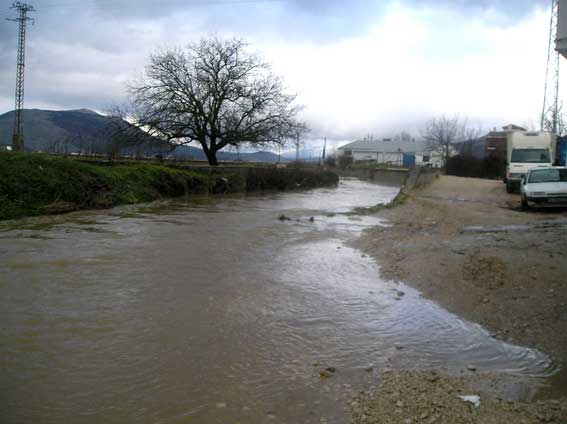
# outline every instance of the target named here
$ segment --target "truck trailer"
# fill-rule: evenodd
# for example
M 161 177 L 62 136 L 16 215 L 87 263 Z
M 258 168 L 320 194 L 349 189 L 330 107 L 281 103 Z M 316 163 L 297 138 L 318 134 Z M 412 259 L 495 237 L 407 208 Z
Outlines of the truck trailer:
M 554 133 L 542 131 L 538 132 L 515 131 L 508 134 L 507 143 L 507 154 L 506 187 L 508 192 L 512 192 L 519 189 L 522 181 L 529 170 L 540 167 L 544 168 L 554 165 L 556 158 L 556 151 L 557 137 Z

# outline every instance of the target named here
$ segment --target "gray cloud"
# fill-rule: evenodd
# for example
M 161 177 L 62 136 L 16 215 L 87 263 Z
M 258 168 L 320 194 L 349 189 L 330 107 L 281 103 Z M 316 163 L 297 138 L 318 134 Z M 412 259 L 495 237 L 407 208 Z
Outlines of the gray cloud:
M 147 54 L 160 46 L 179 45 L 214 33 L 240 36 L 244 38 L 267 39 L 280 43 L 291 42 L 321 44 L 330 44 L 342 39 L 364 34 L 372 27 L 380 23 L 388 6 L 395 3 L 415 8 L 440 8 L 459 12 L 466 16 L 480 16 L 492 11 L 496 16 L 494 25 L 507 26 L 531 14 L 535 8 L 549 7 L 547 0 L 346 0 L 139 0 L 135 2 L 128 0 L 27 0 L 38 9 L 34 15 L 37 24 L 30 26 L 28 33 L 26 101 L 28 105 L 39 104 L 53 104 L 63 108 L 87 107 L 100 109 L 120 100 L 123 94 L 124 82 L 143 67 Z M 0 10 L 0 108 L 11 109 L 15 66 L 17 25 L 3 19 L 16 16 L 5 1 Z M 458 54 L 461 46 L 455 45 L 453 54 Z M 335 134 L 339 139 L 343 134 Z

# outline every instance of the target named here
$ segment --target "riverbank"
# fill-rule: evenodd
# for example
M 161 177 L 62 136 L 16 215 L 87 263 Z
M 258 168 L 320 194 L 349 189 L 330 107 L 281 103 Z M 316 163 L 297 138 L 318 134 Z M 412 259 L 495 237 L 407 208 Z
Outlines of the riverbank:
M 518 196 L 506 194 L 502 182 L 443 176 L 426 187 L 407 191 L 405 202 L 397 207 L 382 209 L 376 213 L 393 225 L 369 230 L 355 243 L 357 248 L 376 258 L 380 264 L 382 277 L 389 280 L 402 281 L 417 288 L 426 297 L 434 300 L 448 310 L 470 321 L 478 323 L 491 332 L 495 338 L 513 344 L 535 348 L 548 354 L 562 371 L 554 377 L 553 391 L 546 395 L 557 398 L 561 406 L 567 405 L 565 373 L 567 365 L 567 287 L 564 282 L 567 271 L 567 215 L 563 213 L 520 212 Z M 567 408 L 562 408 L 558 413 L 548 410 L 548 421 L 537 418 L 542 412 L 525 412 L 519 422 L 567 422 Z M 399 373 L 384 381 L 397 380 L 403 386 L 412 386 L 414 377 Z M 439 422 L 499 422 L 497 414 L 490 420 L 480 415 L 469 421 L 434 421 Z M 402 422 L 404 421 L 369 419 L 356 422 Z M 467 390 L 460 382 L 447 377 L 455 387 Z M 384 395 L 376 395 L 375 405 L 380 405 Z M 419 422 L 419 415 L 409 414 L 408 419 Z M 395 401 L 390 412 L 395 413 Z M 451 396 L 456 395 L 456 390 L 451 390 Z M 496 391 L 496 396 L 505 395 Z M 475 371 L 482 374 L 482 368 Z
M 475 377 L 451 376 L 433 372 L 400 371 L 383 373 L 380 391 L 360 393 L 350 404 L 353 416 L 353 423 L 360 424 L 427 424 L 431 423 L 446 424 L 493 424 L 512 423 L 517 424 L 564 423 L 567 416 L 567 403 L 556 400 L 551 400 L 528 403 L 512 402 L 494 394 L 494 390 L 485 391 L 487 381 L 498 383 L 498 376 L 491 375 Z M 476 407 L 474 401 L 479 401 Z
M 267 190 L 285 190 L 337 185 L 338 175 L 326 170 L 293 168 L 287 169 L 251 167 L 247 169 L 240 167 L 233 170 L 226 168 L 220 169 L 199 167 L 194 169 L 142 163 L 109 163 L 85 162 L 41 154 L 26 154 L 1 152 L 0 157 L 0 220 L 47 214 L 54 214 L 86 209 L 110 208 L 117 205 L 138 203 L 192 194 L 215 194 Z

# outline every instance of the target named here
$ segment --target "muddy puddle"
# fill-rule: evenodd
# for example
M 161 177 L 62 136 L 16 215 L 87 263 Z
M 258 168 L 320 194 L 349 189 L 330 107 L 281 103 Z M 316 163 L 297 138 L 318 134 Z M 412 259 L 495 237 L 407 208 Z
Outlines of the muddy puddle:
M 380 280 L 378 263 L 347 246 L 365 227 L 388 224 L 372 217 L 345 215 L 355 207 L 368 207 L 393 199 L 398 189 L 347 179 L 337 189 L 243 197 L 199 198 L 4 223 L 0 224 L 1 358 L 2 422 L 83 423 L 151 422 L 156 423 L 349 423 L 344 407 L 351 393 L 376 386 L 380 370 L 395 368 L 445 368 L 459 373 L 472 365 L 479 371 L 498 371 L 538 379 L 556 371 L 546 356 L 536 351 L 499 342 L 480 327 L 459 319 L 400 283 Z M 321 378 L 320 371 L 334 369 Z M 282 213 L 290 220 L 277 220 Z

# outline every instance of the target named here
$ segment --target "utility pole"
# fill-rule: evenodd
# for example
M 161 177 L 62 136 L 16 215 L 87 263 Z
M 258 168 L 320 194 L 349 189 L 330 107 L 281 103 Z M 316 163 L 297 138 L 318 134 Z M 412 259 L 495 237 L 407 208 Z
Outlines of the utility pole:
M 325 137 L 324 140 L 324 144 L 323 148 L 322 155 L 319 165 L 321 165 L 321 159 L 324 165 L 326 153 L 327 139 L 327 137 Z
M 547 130 L 557 134 L 558 115 L 559 111 L 559 75 L 560 53 L 554 48 L 558 33 L 558 0 L 551 0 L 551 13 L 549 33 L 547 62 L 545 86 L 544 91 L 544 99 L 540 125 L 542 131 Z
M 34 21 L 27 14 L 35 11 L 34 7 L 28 4 L 16 1 L 12 4 L 11 9 L 15 9 L 18 13 L 18 18 L 8 20 L 19 23 L 17 62 L 16 89 L 15 98 L 15 118 L 12 145 L 13 151 L 24 151 L 23 119 L 24 97 L 24 82 L 25 60 L 25 49 L 26 27 L 28 21 Z

